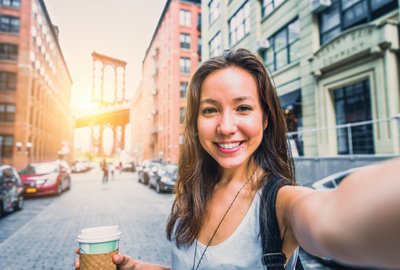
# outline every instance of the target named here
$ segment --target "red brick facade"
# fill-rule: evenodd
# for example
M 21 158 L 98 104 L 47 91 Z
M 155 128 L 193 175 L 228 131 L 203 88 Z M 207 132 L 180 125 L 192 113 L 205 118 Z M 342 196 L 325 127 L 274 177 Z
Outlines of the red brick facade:
M 186 105 L 185 95 L 181 95 L 181 83 L 188 83 L 191 75 L 197 67 L 201 53 L 199 16 L 201 12 L 200 1 L 191 1 L 169 0 L 166 4 L 145 56 L 143 63 L 141 83 L 133 99 L 131 115 L 132 133 L 132 152 L 137 160 L 141 160 L 161 158 L 166 161 L 177 162 L 179 154 L 179 145 L 182 140 L 182 124 L 180 120 L 181 111 L 183 112 Z M 181 64 L 188 64 L 182 68 Z
M 10 0 L 11 6 L 0 6 L 0 16 L 9 18 L 12 23 L 2 26 L 0 33 L 0 70 L 1 74 L 0 91 L 0 135 L 2 139 L 0 153 L 0 163 L 13 165 L 19 169 L 25 166 L 29 161 L 36 162 L 56 159 L 58 151 L 66 147 L 72 148 L 73 124 L 70 112 L 70 96 L 72 81 L 58 42 L 58 29 L 52 25 L 43 0 Z M 7 52 L 10 46 L 17 46 L 17 54 L 16 59 Z M 6 112 L 1 108 L 5 103 L 12 112 Z M 71 152 L 68 157 L 72 156 Z

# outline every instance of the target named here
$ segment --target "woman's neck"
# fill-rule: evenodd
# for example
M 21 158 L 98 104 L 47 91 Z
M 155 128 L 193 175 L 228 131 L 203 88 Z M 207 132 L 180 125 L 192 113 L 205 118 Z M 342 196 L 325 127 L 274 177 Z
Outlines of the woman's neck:
M 238 168 L 230 169 L 222 168 L 222 172 L 221 175 L 220 180 L 218 183 L 219 186 L 225 186 L 233 184 L 242 184 L 246 183 L 250 178 L 251 180 L 249 181 L 254 181 L 260 177 L 264 174 L 263 170 L 257 166 L 253 165 L 247 166 L 248 165 Z

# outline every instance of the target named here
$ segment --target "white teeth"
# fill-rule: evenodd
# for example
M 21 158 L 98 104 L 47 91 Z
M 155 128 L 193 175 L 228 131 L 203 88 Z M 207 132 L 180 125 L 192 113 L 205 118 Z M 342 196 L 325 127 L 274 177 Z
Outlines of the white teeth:
M 238 147 L 240 144 L 240 142 L 237 142 L 235 143 L 219 144 L 218 144 L 221 148 L 228 149 L 232 149 Z

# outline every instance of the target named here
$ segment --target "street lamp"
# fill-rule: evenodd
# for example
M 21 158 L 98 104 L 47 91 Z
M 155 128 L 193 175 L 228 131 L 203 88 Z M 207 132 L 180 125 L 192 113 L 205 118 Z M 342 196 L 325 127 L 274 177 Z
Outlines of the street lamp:
M 33 144 L 30 142 L 26 142 L 25 145 L 25 153 L 28 158 L 28 163 L 30 163 L 31 149 L 32 151 Z M 22 152 L 23 146 L 24 146 L 23 142 L 19 141 L 18 140 L 15 144 L 17 151 L 20 155 Z
M 31 154 L 31 150 L 33 145 L 31 142 L 27 142 L 26 145 L 26 153 L 29 158 Z
M 21 152 L 23 144 L 21 143 L 23 142 L 17 141 L 16 143 L 16 147 L 18 152 Z

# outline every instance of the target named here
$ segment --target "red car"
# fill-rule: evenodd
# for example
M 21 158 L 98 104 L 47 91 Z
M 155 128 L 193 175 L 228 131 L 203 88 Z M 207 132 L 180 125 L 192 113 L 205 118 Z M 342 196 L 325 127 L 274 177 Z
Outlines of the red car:
M 54 195 L 59 195 L 65 190 L 69 190 L 71 186 L 70 169 L 66 161 L 54 161 L 53 162 L 37 163 L 31 163 L 24 169 L 19 172 L 22 181 L 25 189 L 24 195 L 27 196 Z

